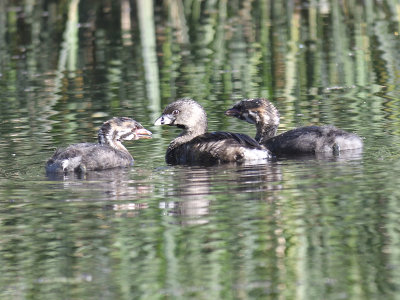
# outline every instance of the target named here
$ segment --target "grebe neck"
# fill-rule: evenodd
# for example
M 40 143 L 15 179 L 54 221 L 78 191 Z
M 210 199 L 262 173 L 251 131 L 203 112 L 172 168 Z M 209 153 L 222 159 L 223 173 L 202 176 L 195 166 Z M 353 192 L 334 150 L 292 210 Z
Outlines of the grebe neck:
M 203 124 L 198 124 L 202 126 L 197 126 L 194 128 L 188 128 L 184 126 L 178 126 L 178 127 L 183 129 L 183 130 L 179 136 L 172 140 L 171 145 L 170 143 L 170 148 L 174 148 L 174 147 L 185 143 L 188 142 L 194 138 L 201 135 L 206 133 L 207 131 L 207 123 Z
M 106 145 L 115 149 L 118 150 L 128 153 L 130 155 L 129 151 L 124 146 L 119 139 L 117 139 L 118 135 L 116 130 L 113 130 L 111 126 L 102 126 L 98 132 L 98 141 L 100 145 Z M 105 124 L 108 125 L 110 124 Z
M 255 140 L 262 144 L 263 143 L 269 139 L 275 136 L 276 136 L 277 132 L 278 125 L 270 125 L 272 124 L 264 125 L 260 123 L 259 123 L 257 124 L 256 125 L 257 131 L 256 133 Z

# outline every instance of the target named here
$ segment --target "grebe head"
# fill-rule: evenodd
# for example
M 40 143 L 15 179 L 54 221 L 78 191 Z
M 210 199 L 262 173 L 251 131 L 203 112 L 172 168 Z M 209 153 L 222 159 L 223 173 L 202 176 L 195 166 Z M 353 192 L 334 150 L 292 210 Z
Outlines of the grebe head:
M 271 102 L 264 98 L 256 98 L 252 99 L 246 99 L 238 102 L 231 108 L 224 113 L 229 116 L 232 116 L 245 121 L 251 124 L 259 124 L 273 126 L 278 126 L 280 118 L 279 113 L 275 106 Z
M 262 143 L 276 135 L 279 124 L 280 119 L 279 112 L 271 102 L 264 98 L 257 98 L 253 99 L 246 99 L 239 102 L 225 112 L 226 115 L 235 117 L 237 118 L 256 125 L 257 132 L 255 138 L 258 142 Z
M 99 130 L 98 135 L 98 139 L 100 144 L 105 144 L 114 147 L 122 142 L 126 140 L 130 140 L 147 139 L 151 138 L 152 133 L 144 128 L 140 123 L 130 118 L 124 117 L 115 117 L 110 120 L 106 121 Z
M 182 98 L 168 105 L 164 110 L 161 116 L 155 121 L 154 125 L 165 125 L 176 126 L 180 128 L 184 129 L 184 134 L 188 133 L 192 135 L 199 135 L 205 133 L 207 130 L 207 116 L 205 111 L 203 107 L 198 103 L 192 99 L 188 98 Z

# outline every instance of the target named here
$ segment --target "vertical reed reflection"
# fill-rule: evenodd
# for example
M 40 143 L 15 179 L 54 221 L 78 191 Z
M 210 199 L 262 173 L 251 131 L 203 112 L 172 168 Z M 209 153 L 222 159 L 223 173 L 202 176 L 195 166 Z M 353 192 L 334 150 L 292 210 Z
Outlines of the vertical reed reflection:
M 156 49 L 156 39 L 154 17 L 153 12 L 154 8 L 152 0 L 137 0 L 136 4 L 137 4 L 140 34 L 142 49 L 143 64 L 145 72 L 146 85 L 147 95 L 150 101 L 150 105 L 149 107 L 152 112 L 153 118 L 155 119 L 159 113 L 161 108 L 160 105 L 159 76 Z
M 131 25 L 131 10 L 130 1 L 128 0 L 121 0 L 121 31 L 122 35 L 121 39 L 125 47 L 126 46 L 130 46 L 132 45 L 132 41 L 131 30 L 132 30 Z
M 79 14 L 78 7 L 80 0 L 72 0 L 69 5 L 68 14 L 68 18 L 66 24 L 65 32 L 63 36 L 64 40 L 62 44 L 62 49 L 60 52 L 60 56 L 59 60 L 58 71 L 61 73 L 66 69 L 71 72 L 72 77 L 77 67 L 77 62 L 78 40 L 78 18 Z

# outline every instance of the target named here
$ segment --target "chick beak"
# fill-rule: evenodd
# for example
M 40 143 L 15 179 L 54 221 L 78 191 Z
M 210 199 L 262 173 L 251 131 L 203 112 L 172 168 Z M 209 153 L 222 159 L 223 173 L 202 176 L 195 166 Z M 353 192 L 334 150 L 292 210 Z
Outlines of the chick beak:
M 144 128 L 138 128 L 140 129 L 136 129 L 135 133 L 138 138 L 141 139 L 151 139 L 152 137 L 152 133 L 146 129 Z
M 234 117 L 239 118 L 240 116 L 240 111 L 238 109 L 234 108 L 231 108 L 225 111 L 225 115 Z

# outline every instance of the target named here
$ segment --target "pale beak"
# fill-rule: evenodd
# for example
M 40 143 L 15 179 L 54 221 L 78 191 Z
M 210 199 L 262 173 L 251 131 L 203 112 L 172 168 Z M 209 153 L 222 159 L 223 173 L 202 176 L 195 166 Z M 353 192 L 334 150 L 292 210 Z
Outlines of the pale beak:
M 172 125 L 174 123 L 175 119 L 175 118 L 171 117 L 173 116 L 169 114 L 164 114 L 156 120 L 154 124 L 155 125 Z
M 144 128 L 139 128 L 141 129 L 136 129 L 135 133 L 139 140 L 140 139 L 151 139 L 152 137 L 152 133 L 146 129 Z

